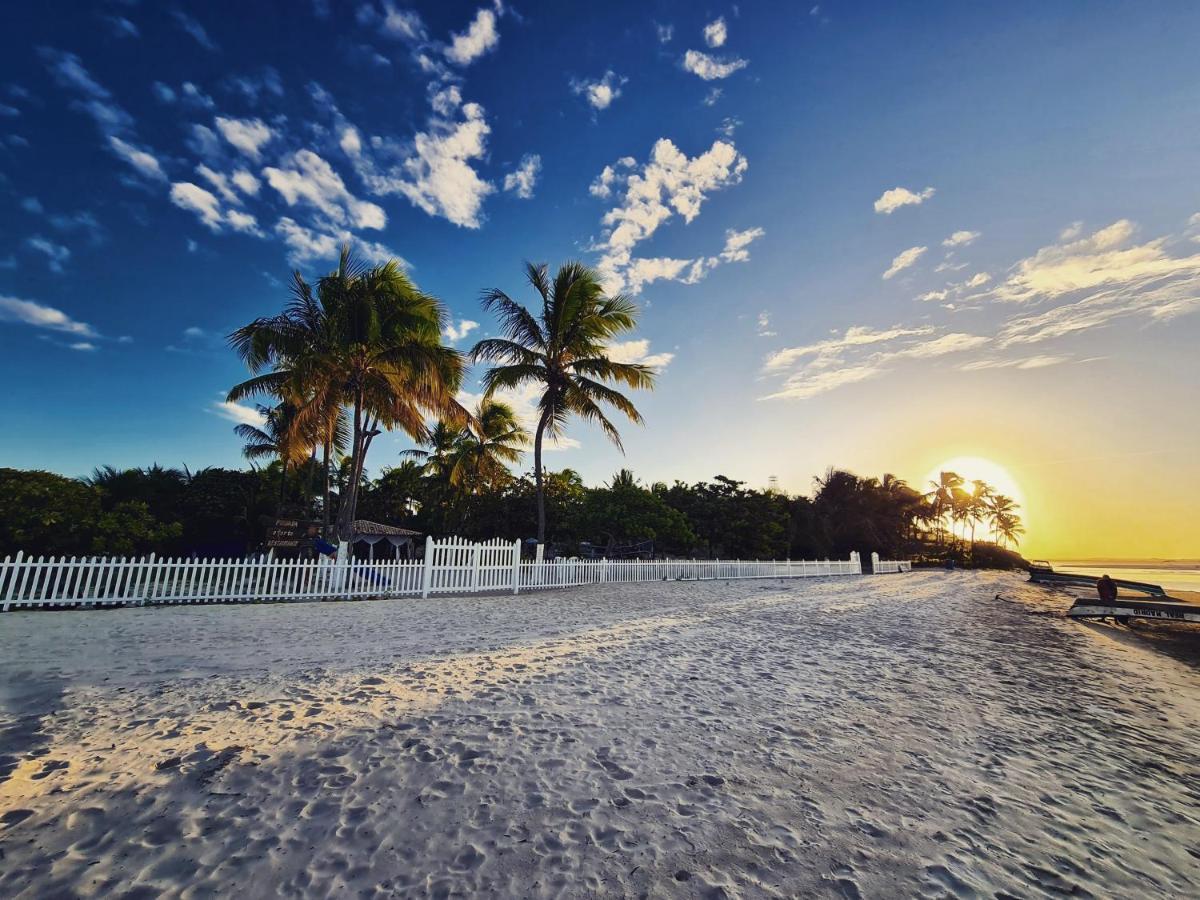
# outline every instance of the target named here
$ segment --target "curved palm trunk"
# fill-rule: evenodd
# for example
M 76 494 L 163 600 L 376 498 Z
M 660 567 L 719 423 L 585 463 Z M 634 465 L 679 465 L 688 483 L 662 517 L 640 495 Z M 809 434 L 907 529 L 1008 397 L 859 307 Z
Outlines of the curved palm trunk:
M 547 423 L 547 414 L 543 413 L 539 420 L 535 435 L 534 448 L 534 467 L 537 503 L 538 522 L 537 542 L 544 545 L 546 529 L 545 500 L 542 465 L 542 450 L 544 433 Z

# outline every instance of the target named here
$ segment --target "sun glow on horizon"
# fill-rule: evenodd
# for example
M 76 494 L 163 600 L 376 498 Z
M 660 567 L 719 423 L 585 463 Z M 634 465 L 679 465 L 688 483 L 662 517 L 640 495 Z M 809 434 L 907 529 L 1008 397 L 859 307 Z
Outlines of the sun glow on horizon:
M 937 481 L 941 472 L 953 472 L 964 478 L 964 489 L 971 490 L 973 480 L 983 480 L 995 491 L 1012 499 L 1017 505 L 1024 524 L 1028 527 L 1028 522 L 1025 496 L 1017 480 L 1002 466 L 986 458 L 973 456 L 958 456 L 945 461 L 929 472 L 926 476 L 924 489 L 928 490 L 929 482 Z

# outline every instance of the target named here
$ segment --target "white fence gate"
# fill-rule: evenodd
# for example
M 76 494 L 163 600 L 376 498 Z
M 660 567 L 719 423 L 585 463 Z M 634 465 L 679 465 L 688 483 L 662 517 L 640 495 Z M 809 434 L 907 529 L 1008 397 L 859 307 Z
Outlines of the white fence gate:
M 521 543 L 498 539 L 477 544 L 456 537 L 437 541 L 427 537 L 424 560 L 366 561 L 348 560 L 344 562 L 256 559 L 197 559 L 74 557 L 26 558 L 22 552 L 0 563 L 0 609 L 94 605 L 219 603 L 419 596 L 564 588 L 590 584 L 686 580 L 820 577 L 863 574 L 857 552 L 847 560 L 786 561 L 706 560 L 580 560 L 528 561 L 521 559 Z M 909 570 L 908 562 L 876 561 L 874 572 Z

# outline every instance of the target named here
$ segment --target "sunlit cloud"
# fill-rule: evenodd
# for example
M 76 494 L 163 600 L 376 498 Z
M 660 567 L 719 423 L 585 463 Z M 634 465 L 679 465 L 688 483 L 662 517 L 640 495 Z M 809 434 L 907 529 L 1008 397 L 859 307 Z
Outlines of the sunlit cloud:
M 927 250 L 926 246 L 916 246 L 904 250 L 893 259 L 890 267 L 880 276 L 885 280 L 889 280 L 901 271 L 914 265 Z
M 896 210 L 907 205 L 920 205 L 935 194 L 935 189 L 930 186 L 919 192 L 915 192 L 903 187 L 897 187 L 885 191 L 874 203 L 874 209 L 877 213 L 889 215 Z

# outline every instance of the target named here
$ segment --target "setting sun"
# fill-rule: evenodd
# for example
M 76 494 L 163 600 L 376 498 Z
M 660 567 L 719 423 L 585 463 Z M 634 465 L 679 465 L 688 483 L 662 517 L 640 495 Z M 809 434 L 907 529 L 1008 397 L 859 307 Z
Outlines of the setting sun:
M 1019 484 L 1004 467 L 986 458 L 971 456 L 961 456 L 946 460 L 926 475 L 926 483 L 938 480 L 940 472 L 954 472 L 961 476 L 969 489 L 971 482 L 981 480 L 987 483 L 994 491 L 1006 495 L 1016 502 L 1024 514 L 1025 498 Z

